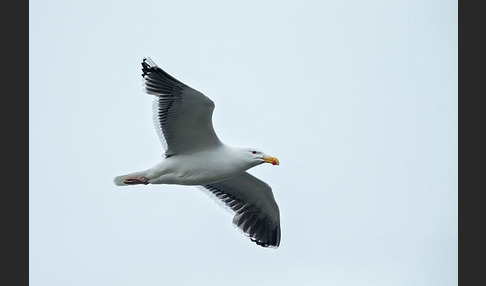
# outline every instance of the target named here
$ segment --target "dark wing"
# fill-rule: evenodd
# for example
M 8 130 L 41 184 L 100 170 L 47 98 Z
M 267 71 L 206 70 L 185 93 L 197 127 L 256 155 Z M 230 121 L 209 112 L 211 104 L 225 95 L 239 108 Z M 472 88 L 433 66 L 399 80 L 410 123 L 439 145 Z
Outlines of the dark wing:
M 264 182 L 246 172 L 245 172 L 228 179 L 202 186 L 214 194 L 236 213 L 232 222 L 239 227 L 252 241 L 261 246 L 266 247 L 279 247 L 281 235 L 279 209 L 274 197 L 270 186 Z
M 174 78 L 159 67 L 148 57 L 143 59 L 142 64 L 142 75 L 144 79 L 146 93 L 157 96 L 154 105 L 154 120 L 158 134 L 164 147 L 166 156 L 170 156 L 178 154 L 186 154 L 216 146 L 221 144 L 213 128 L 212 121 L 212 115 L 214 107 L 213 101 L 201 93 L 195 90 Z

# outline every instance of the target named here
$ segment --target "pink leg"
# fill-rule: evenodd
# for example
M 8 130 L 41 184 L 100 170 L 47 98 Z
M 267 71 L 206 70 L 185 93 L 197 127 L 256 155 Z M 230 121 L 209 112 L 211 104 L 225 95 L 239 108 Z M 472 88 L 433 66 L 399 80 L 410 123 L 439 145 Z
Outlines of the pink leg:
M 132 178 L 127 178 L 124 180 L 124 184 L 130 185 L 141 184 L 145 184 L 145 185 L 149 184 L 149 179 L 145 177 L 130 177 Z

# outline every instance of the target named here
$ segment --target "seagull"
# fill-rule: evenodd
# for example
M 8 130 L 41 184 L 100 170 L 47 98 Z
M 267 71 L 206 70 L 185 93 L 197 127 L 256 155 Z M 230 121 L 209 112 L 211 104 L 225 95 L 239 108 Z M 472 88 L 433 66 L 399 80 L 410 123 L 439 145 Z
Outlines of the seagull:
M 167 184 L 199 186 L 208 191 L 221 201 L 234 213 L 233 222 L 253 242 L 262 247 L 278 248 L 281 239 L 280 213 L 271 188 L 268 184 L 247 172 L 251 168 L 264 163 L 279 165 L 279 160 L 256 148 L 235 146 L 224 144 L 215 133 L 212 122 L 212 114 L 215 106 L 213 101 L 202 93 L 188 86 L 167 73 L 158 66 L 147 56 L 142 61 L 142 74 L 146 93 L 155 96 L 153 107 L 154 123 L 165 152 L 162 160 L 149 169 L 115 177 L 113 182 L 120 187 L 141 184 Z

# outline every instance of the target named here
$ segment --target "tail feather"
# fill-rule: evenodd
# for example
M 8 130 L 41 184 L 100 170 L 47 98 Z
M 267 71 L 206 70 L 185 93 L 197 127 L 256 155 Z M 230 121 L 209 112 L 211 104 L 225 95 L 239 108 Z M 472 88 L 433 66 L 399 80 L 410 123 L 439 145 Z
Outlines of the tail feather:
M 136 172 L 124 175 L 121 175 L 114 178 L 114 181 L 115 185 L 120 186 L 129 186 L 129 184 L 126 184 L 124 183 L 125 179 L 132 177 L 137 177 L 146 175 L 144 171 L 141 172 Z

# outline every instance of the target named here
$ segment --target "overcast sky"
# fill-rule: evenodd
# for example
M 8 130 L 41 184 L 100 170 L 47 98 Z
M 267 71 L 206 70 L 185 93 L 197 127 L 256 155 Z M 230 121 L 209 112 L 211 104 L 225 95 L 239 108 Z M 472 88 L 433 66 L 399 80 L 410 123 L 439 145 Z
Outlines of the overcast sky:
M 387 1 L 383 0 L 359 1 L 157 1 L 31 0 L 29 10 L 29 58 L 30 120 L 29 277 L 31 286 L 102 285 L 389 285 L 438 286 L 457 285 L 458 231 L 457 195 L 458 97 L 458 40 L 457 1 Z M 152 96 L 143 93 L 140 61 L 148 55 L 161 67 L 180 80 L 210 97 L 216 104 L 213 119 L 216 132 L 224 143 L 256 147 L 280 159 L 280 166 L 260 165 L 249 172 L 271 185 L 281 213 L 282 240 L 279 249 L 265 249 L 253 243 L 231 224 L 232 214 L 196 187 L 161 185 L 118 187 L 112 183 L 115 176 L 149 168 L 161 159 L 163 151 L 152 122 Z

